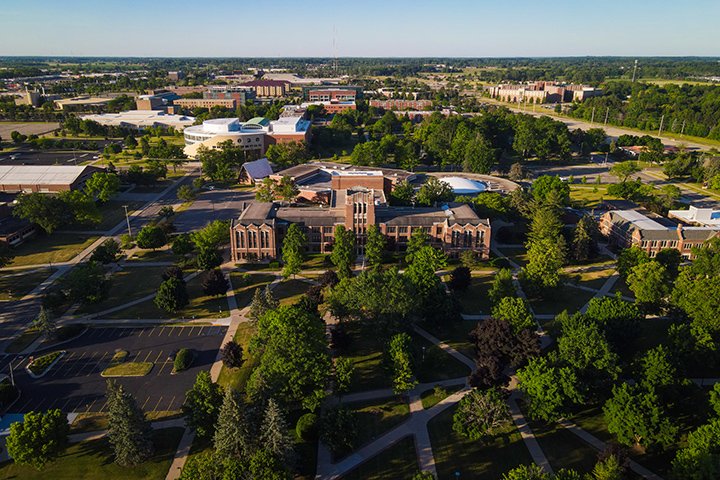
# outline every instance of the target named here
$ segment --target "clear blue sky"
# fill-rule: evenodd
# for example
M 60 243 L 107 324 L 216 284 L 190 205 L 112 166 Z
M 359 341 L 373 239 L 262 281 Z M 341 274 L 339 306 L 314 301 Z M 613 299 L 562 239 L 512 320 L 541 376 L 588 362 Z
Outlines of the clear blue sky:
M 363 1 L 267 0 L 1 0 L 0 5 L 0 55 L 197 56 L 272 56 L 333 56 L 332 39 L 335 25 L 338 56 L 449 56 L 482 57 L 486 56 L 683 55 L 720 56 L 720 0 L 558 0 L 554 1 L 520 0 L 367 0 Z

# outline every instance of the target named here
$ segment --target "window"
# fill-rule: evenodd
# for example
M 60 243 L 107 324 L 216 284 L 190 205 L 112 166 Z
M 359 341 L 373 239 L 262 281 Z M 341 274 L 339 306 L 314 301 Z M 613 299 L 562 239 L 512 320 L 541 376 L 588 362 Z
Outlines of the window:
M 396 227 L 394 226 L 388 226 L 387 229 L 387 233 L 395 233 L 396 231 Z
M 397 227 L 400 234 L 406 234 L 408 230 L 408 227 L 406 226 Z

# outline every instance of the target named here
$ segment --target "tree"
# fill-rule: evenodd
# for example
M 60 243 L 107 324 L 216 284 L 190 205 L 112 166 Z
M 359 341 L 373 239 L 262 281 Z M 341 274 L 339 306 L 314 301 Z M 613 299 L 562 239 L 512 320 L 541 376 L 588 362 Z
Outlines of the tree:
M 377 225 L 370 225 L 367 230 L 365 246 L 365 258 L 368 264 L 369 265 L 374 268 L 378 268 L 381 266 L 383 259 L 383 255 L 385 248 L 385 239 Z
M 607 380 L 616 380 L 620 372 L 620 361 L 616 353 L 612 349 L 602 330 L 602 326 L 596 322 L 588 319 L 581 314 L 570 316 L 565 311 L 556 318 L 561 325 L 561 334 L 558 340 L 558 358 L 574 368 L 582 384 L 597 383 Z
M 50 339 L 55 336 L 57 327 L 55 319 L 53 316 L 51 311 L 45 308 L 45 306 L 41 306 L 40 312 L 36 318 L 33 323 L 34 325 L 46 339 Z
M 303 251 L 307 243 L 307 237 L 296 223 L 291 223 L 287 230 L 286 234 L 283 240 L 282 251 L 283 268 L 282 273 L 283 277 L 287 278 L 300 272 L 304 258 Z
M 120 179 L 118 175 L 114 173 L 98 172 L 93 174 L 90 178 L 86 180 L 84 187 L 84 191 L 87 196 L 91 198 L 96 198 L 102 202 L 106 202 L 118 192 L 120 187 Z
M 521 163 L 517 162 L 511 165 L 508 175 L 509 179 L 516 182 L 525 179 L 526 175 Z
M 201 283 L 203 290 L 206 295 L 215 296 L 225 295 L 229 287 L 228 281 L 220 269 L 214 269 L 204 273 Z
M 229 242 L 230 235 L 229 230 L 229 223 L 225 221 L 217 220 L 211 222 L 201 229 L 192 233 L 190 237 L 198 250 L 209 249 L 214 249 Z
M 214 433 L 220 409 L 223 402 L 223 388 L 216 383 L 212 382 L 208 371 L 202 371 L 197 374 L 196 380 L 191 390 L 187 392 L 185 401 L 182 407 L 186 422 L 187 427 L 195 431 L 198 437 L 203 438 L 210 438 Z
M 256 186 L 255 199 L 260 202 L 272 202 L 275 198 L 275 181 L 269 177 L 265 177 L 259 185 Z
M 568 183 L 560 179 L 558 176 L 542 175 L 533 182 L 531 190 L 533 197 L 537 202 L 544 203 L 551 198 L 559 199 L 560 202 L 563 206 L 569 204 L 570 192 L 570 187 Z
M 688 434 L 686 446 L 678 450 L 672 464 L 672 470 L 673 478 L 688 480 L 716 480 L 720 475 L 720 419 L 716 418 Z
M 562 225 L 554 208 L 547 206 L 535 209 L 528 234 L 527 251 L 528 262 L 521 272 L 522 278 L 532 289 L 541 294 L 557 287 L 563 278 L 561 269 L 565 261 L 565 242 L 561 233 Z
M 254 292 L 250 307 L 247 315 L 252 321 L 256 322 L 264 315 L 266 311 L 270 309 L 265 296 L 260 288 L 256 288 Z
M 472 277 L 471 272 L 469 268 L 465 266 L 459 266 L 454 269 L 451 273 L 450 278 L 448 285 L 452 290 L 457 291 L 462 291 L 466 290 L 471 285 L 472 281 Z
M 330 258 L 337 270 L 337 273 L 340 278 L 349 278 L 352 274 L 352 265 L 355 259 L 355 235 L 352 230 L 348 230 L 342 225 L 336 225 L 334 232 L 334 240 L 333 249 Z
M 665 267 L 668 282 L 673 282 L 677 277 L 679 273 L 679 268 L 683 260 L 682 256 L 678 250 L 673 248 L 666 248 L 658 252 L 655 257 L 654 260 L 658 262 Z
M 167 312 L 173 314 L 183 309 L 189 302 L 185 282 L 176 278 L 170 278 L 161 283 L 154 299 L 155 306 Z
M 420 188 L 416 195 L 416 199 L 419 204 L 431 206 L 439 202 L 446 202 L 451 201 L 454 197 L 454 192 L 451 185 L 431 175 L 424 184 Z
M 222 264 L 222 256 L 220 252 L 215 248 L 201 248 L 198 253 L 196 258 L 198 267 L 204 270 L 210 270 L 214 269 Z
M 637 163 L 633 161 L 626 161 L 624 162 L 616 163 L 610 168 L 610 173 L 620 179 L 621 183 L 625 183 L 631 175 L 633 175 L 641 171 L 641 169 Z
M 720 383 L 716 383 L 713 388 L 710 392 L 709 397 L 710 404 L 714 411 L 717 416 L 720 417 Z
M 288 142 L 290 143 L 274 144 L 269 146 L 266 152 L 266 156 L 269 161 L 275 165 L 279 165 L 285 168 L 304 163 L 310 158 L 306 143 L 302 142 Z
M 625 477 L 625 473 L 626 467 L 621 462 L 617 455 L 610 455 L 606 458 L 597 462 L 592 471 L 590 479 L 595 480 L 623 480 Z
M 243 350 L 242 346 L 233 340 L 229 340 L 222 348 L 220 352 L 223 363 L 227 368 L 240 368 L 244 362 Z
M 120 244 L 114 238 L 109 238 L 96 248 L 91 257 L 91 261 L 95 261 L 104 264 L 111 263 L 117 261 L 118 257 L 121 252 Z
M 578 222 L 574 232 L 572 243 L 571 251 L 573 259 L 578 262 L 584 262 L 596 256 L 598 250 L 597 239 L 599 235 L 597 223 L 592 215 L 584 215 Z
M 573 370 L 568 367 L 559 367 L 551 365 L 546 357 L 532 357 L 524 368 L 517 371 L 517 375 L 519 383 L 519 388 L 523 393 L 528 403 L 528 412 L 531 418 L 553 421 L 564 416 L 571 405 L 583 402 L 583 397 L 578 387 L 578 380 Z
M 412 360 L 410 352 L 410 347 L 412 340 L 408 334 L 402 333 L 392 337 L 390 341 L 388 350 L 393 372 L 393 390 L 395 394 L 403 394 L 408 392 L 417 385 L 417 381 L 415 380 L 412 368 Z
M 195 190 L 191 186 L 187 185 L 181 185 L 177 190 L 176 194 L 178 199 L 182 201 L 187 203 L 192 201 L 196 198 L 197 194 Z
M 100 302 L 104 297 L 107 292 L 109 283 L 105 276 L 105 273 L 101 265 L 93 261 L 91 261 L 80 265 L 71 270 L 61 281 L 62 289 L 66 292 L 70 300 L 84 304 L 91 304 Z
M 245 160 L 245 154 L 243 147 L 235 145 L 232 140 L 227 140 L 220 143 L 211 149 L 201 146 L 197 151 L 196 159 L 202 163 L 202 173 L 212 181 L 232 181 L 238 179 L 238 171 L 240 167 Z
M 669 294 L 669 289 L 667 283 L 667 272 L 664 266 L 658 262 L 653 260 L 633 267 L 627 277 L 626 281 L 629 288 L 635 295 L 637 302 L 644 304 L 656 305 Z
M 137 246 L 144 249 L 152 249 L 154 250 L 161 247 L 166 244 L 167 238 L 164 230 L 155 224 L 148 224 L 141 229 L 137 235 L 136 240 Z
M 605 404 L 603 409 L 609 432 L 615 435 L 621 444 L 629 446 L 638 445 L 644 447 L 659 445 L 667 447 L 675 441 L 678 429 L 671 422 L 669 417 L 662 407 L 656 394 L 652 391 L 645 390 L 638 386 L 631 386 L 626 383 L 622 383 L 613 387 L 613 395 Z
M 413 263 L 413 259 L 416 252 L 429 244 L 429 236 L 427 232 L 421 228 L 417 228 L 412 230 L 407 246 L 406 250 L 405 261 L 409 264 Z
M 355 367 L 354 363 L 351 359 L 344 357 L 336 359 L 334 366 L 335 373 L 334 378 L 334 389 L 336 394 L 340 397 L 349 391 L 355 371 Z
M 328 447 L 332 452 L 336 454 L 347 451 L 352 451 L 357 440 L 358 420 L 355 412 L 345 407 L 341 406 L 333 408 L 327 409 L 322 414 L 320 425 L 320 435 L 321 439 Z
M 280 306 L 273 310 L 269 310 L 258 320 L 258 331 L 251 341 L 251 352 L 258 360 L 258 364 L 251 376 L 247 387 L 248 393 L 252 396 L 272 397 L 283 402 L 303 402 L 304 407 L 314 410 L 324 396 L 326 383 L 330 373 L 330 361 L 324 324 L 317 316 L 297 306 Z
M 289 430 L 284 415 L 276 401 L 270 398 L 265 409 L 264 416 L 260 431 L 260 444 L 263 445 L 263 449 L 270 453 L 280 460 L 286 466 L 291 464 L 294 458 L 293 441 L 288 434 Z
M 623 347 L 627 347 L 638 333 L 639 323 L 642 317 L 642 315 L 638 307 L 635 303 L 627 302 L 617 297 L 592 298 L 588 304 L 586 312 L 586 317 L 595 321 L 604 329 L 605 335 L 610 342 L 618 348 Z
M 253 450 L 253 444 L 251 436 L 251 430 L 247 416 L 248 410 L 240 392 L 233 388 L 228 388 L 225 392 L 221 405 L 217 414 L 217 422 L 213 439 L 213 444 L 216 454 L 222 458 L 234 458 L 241 459 L 251 454 Z
M 488 294 L 493 303 L 496 304 L 504 297 L 512 297 L 518 295 L 513 280 L 513 275 L 511 270 L 507 268 L 503 268 L 498 271 L 494 277 L 491 287 Z
M 121 466 L 126 467 L 138 465 L 146 461 L 153 455 L 155 450 L 152 441 L 152 429 L 143 412 L 131 394 L 125 391 L 122 385 L 109 380 L 107 384 L 108 426 L 108 439 L 113 447 L 116 463 Z
M 720 303 L 717 296 L 720 291 L 720 239 L 716 238 L 706 243 L 704 247 L 694 249 L 695 260 L 689 265 L 680 268 L 680 273 L 675 283 L 672 295 L 672 303 L 681 309 L 692 319 L 693 326 L 697 331 L 717 332 L 720 328 Z
M 391 193 L 391 199 L 394 204 L 403 205 L 410 205 L 415 195 L 415 190 L 412 184 L 406 180 L 397 183 L 393 189 Z
M 16 199 L 13 211 L 13 215 L 36 224 L 47 233 L 50 234 L 59 227 L 71 221 L 72 217 L 71 212 L 69 212 L 67 206 L 58 196 L 41 193 L 20 194 Z
M 499 389 L 492 388 L 484 391 L 473 390 L 462 398 L 453 417 L 453 431 L 466 438 L 474 441 L 490 435 L 497 429 L 509 423 L 511 419 L 509 409 L 505 401 L 505 397 Z
M 274 195 L 281 200 L 287 202 L 291 202 L 298 196 L 299 190 L 291 176 L 282 176 L 279 182 L 275 185 L 274 190 Z
M 39 470 L 43 468 L 45 464 L 55 459 L 66 448 L 69 429 L 66 415 L 57 409 L 44 412 L 29 412 L 25 414 L 22 422 L 14 422 L 10 424 L 10 431 L 6 441 L 7 452 L 17 464 L 30 465 Z
M 493 317 L 506 321 L 512 326 L 514 331 L 517 333 L 524 329 L 534 329 L 536 325 L 533 315 L 526 300 L 522 298 L 507 296 L 502 298 L 493 306 L 492 311 Z
M 135 148 L 139 145 L 137 141 L 133 135 L 127 135 L 124 140 L 123 142 L 126 148 Z
M 194 247 L 189 234 L 185 233 L 181 233 L 174 238 L 172 245 L 172 253 L 179 256 L 183 256 L 192 252 Z

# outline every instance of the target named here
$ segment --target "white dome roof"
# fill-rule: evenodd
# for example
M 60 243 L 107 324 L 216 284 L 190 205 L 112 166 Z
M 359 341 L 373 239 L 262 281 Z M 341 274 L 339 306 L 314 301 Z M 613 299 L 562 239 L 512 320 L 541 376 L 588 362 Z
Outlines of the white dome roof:
M 454 176 L 449 177 L 442 177 L 441 180 L 449 184 L 453 190 L 454 193 L 460 195 L 471 195 L 478 194 L 486 190 L 486 185 L 482 182 L 466 178 Z

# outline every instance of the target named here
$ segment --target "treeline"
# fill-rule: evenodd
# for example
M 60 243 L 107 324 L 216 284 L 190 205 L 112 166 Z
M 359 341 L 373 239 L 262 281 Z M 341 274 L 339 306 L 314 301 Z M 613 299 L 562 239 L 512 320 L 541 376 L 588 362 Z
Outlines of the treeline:
M 604 85 L 605 93 L 602 97 L 591 98 L 584 102 L 570 107 L 569 112 L 574 117 L 590 120 L 594 116 L 595 121 L 603 121 L 607 115 L 607 122 L 615 125 L 652 131 L 658 131 L 662 121 L 662 131 L 708 138 L 720 140 L 720 89 L 713 85 L 681 85 L 669 84 L 662 86 L 646 83 L 610 82 Z

